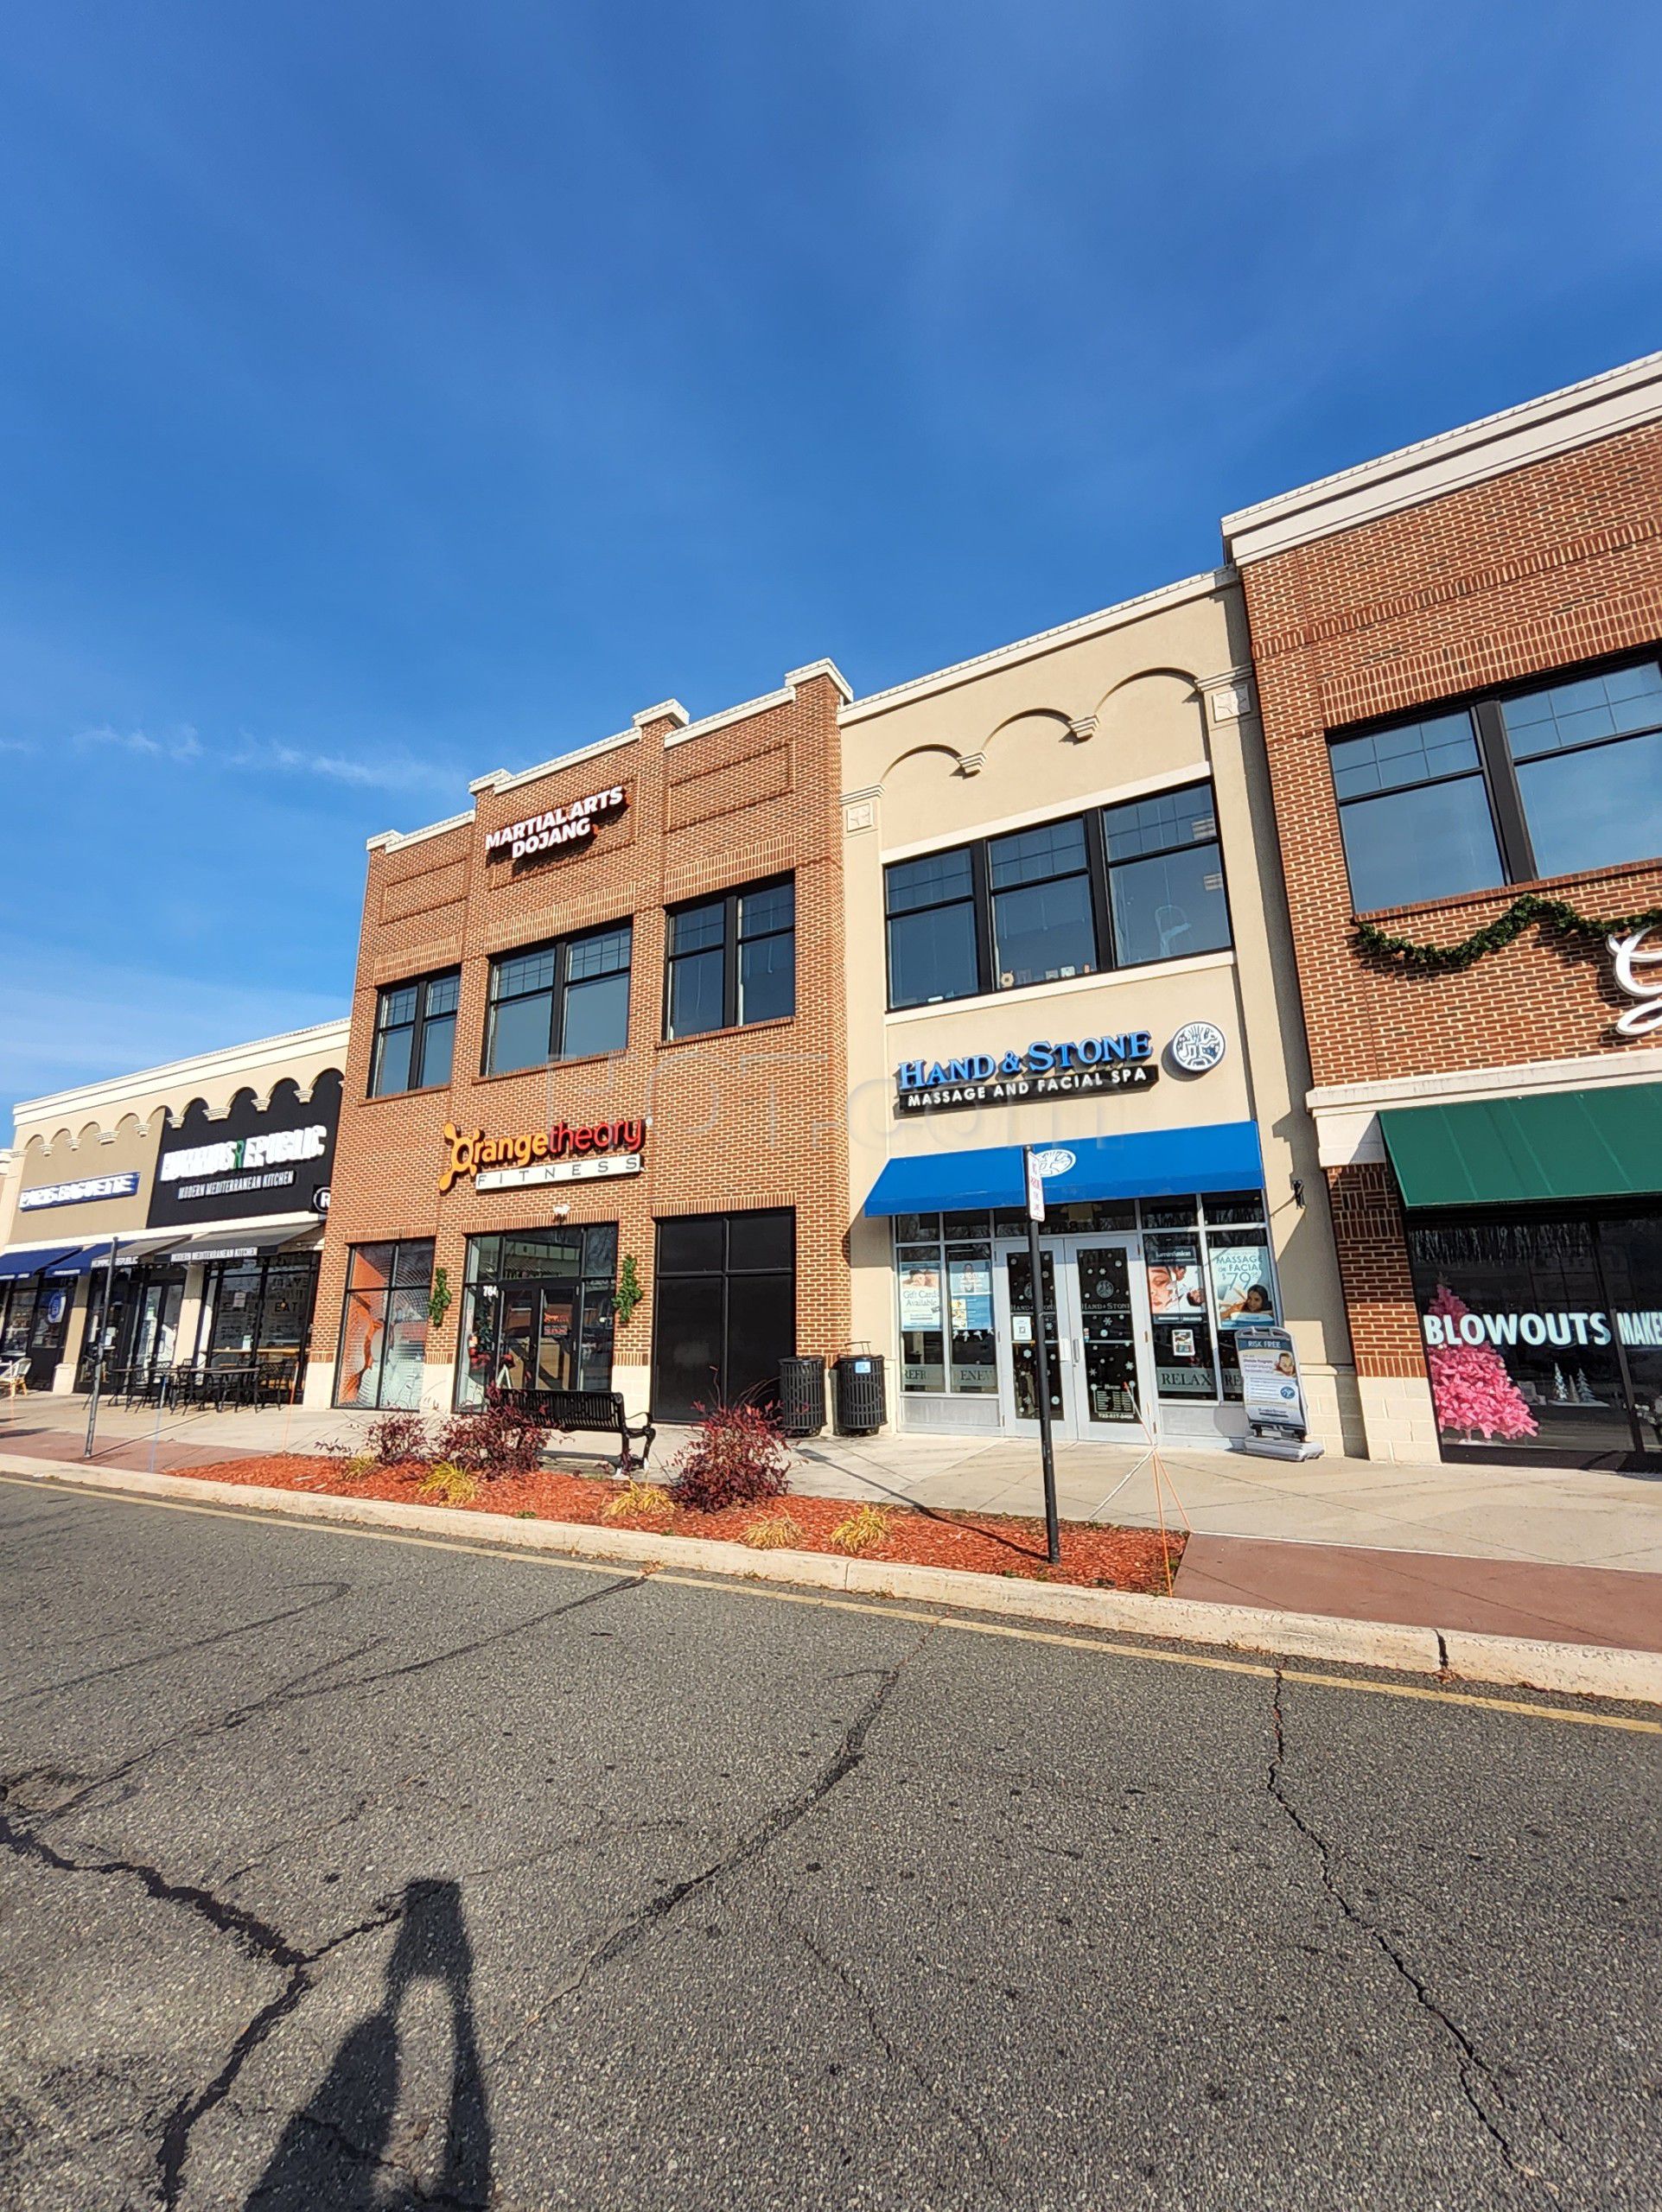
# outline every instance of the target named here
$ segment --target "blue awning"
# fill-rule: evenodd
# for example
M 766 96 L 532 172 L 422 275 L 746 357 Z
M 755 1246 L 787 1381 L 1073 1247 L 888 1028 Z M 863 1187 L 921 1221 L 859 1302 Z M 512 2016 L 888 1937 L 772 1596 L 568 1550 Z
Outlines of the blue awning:
M 43 1270 L 56 1270 L 60 1263 L 79 1253 L 81 1247 L 73 1244 L 68 1246 L 33 1249 L 10 1250 L 0 1254 L 0 1281 L 13 1281 L 31 1276 Z
M 1048 1204 L 1059 1205 L 1093 1198 L 1152 1197 L 1261 1189 L 1264 1174 L 1256 1123 L 1239 1122 L 1053 1142 L 1038 1147 Z M 891 1159 L 883 1169 L 863 1206 L 867 1217 L 1025 1205 L 1022 1147 L 1011 1145 Z

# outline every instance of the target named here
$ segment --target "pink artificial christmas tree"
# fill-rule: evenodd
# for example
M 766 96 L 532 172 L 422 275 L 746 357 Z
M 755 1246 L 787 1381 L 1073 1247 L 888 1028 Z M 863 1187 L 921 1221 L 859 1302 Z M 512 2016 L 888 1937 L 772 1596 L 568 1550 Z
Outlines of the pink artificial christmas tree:
M 1539 1427 L 1496 1350 L 1487 1343 L 1455 1342 L 1428 1345 L 1428 1360 L 1436 1419 L 1442 1431 L 1514 1440 L 1535 1435 Z M 1427 1312 L 1443 1319 L 1447 1334 L 1457 1334 L 1458 1321 L 1471 1309 L 1444 1284 L 1440 1283 Z

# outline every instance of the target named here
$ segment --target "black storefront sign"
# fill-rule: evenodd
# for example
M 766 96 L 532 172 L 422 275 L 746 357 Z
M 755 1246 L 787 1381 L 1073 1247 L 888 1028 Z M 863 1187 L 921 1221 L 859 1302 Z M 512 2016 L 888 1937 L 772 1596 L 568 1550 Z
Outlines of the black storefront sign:
M 308 1099 L 290 1079 L 278 1084 L 264 1109 L 249 1091 L 239 1092 L 226 1115 L 214 1118 L 201 1098 L 191 1101 L 181 1122 L 165 1134 L 158 1159 L 148 1218 L 150 1227 L 209 1228 L 217 1221 L 307 1212 L 329 1183 L 341 1105 L 341 1077 L 332 1069 L 319 1076 Z

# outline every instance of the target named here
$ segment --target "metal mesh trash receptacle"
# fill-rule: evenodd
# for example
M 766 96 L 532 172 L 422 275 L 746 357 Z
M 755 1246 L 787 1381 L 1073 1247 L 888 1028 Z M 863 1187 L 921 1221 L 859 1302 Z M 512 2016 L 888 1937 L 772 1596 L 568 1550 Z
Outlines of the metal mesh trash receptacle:
M 886 1415 L 883 1357 L 873 1353 L 839 1357 L 834 1365 L 837 1430 L 842 1434 L 872 1434 L 882 1427 Z
M 781 1360 L 780 1373 L 780 1427 L 787 1436 L 807 1437 L 819 1433 L 825 1427 L 826 1417 L 825 1362 L 820 1357 L 794 1357 Z

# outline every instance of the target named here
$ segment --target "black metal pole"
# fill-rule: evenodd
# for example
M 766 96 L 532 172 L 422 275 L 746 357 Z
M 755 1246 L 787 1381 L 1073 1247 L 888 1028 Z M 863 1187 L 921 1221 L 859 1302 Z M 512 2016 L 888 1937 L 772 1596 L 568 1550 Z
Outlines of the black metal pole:
M 1039 1225 L 1029 1202 L 1028 1208 L 1028 1237 L 1033 1295 L 1037 1389 L 1048 1564 L 1058 1565 L 1061 1558 L 1055 1478 L 1050 1395 L 1050 1368 L 1045 1321 L 1046 1318 Z M 1024 1166 L 1031 1161 L 1031 1147 L 1023 1147 Z M 1028 1165 L 1028 1188 L 1031 1190 L 1031 1166 Z
M 111 1236 L 107 1257 L 103 1300 L 99 1319 L 98 1335 L 93 1346 L 93 1362 L 84 1457 L 90 1459 L 93 1453 L 104 1359 L 104 1338 L 107 1336 L 113 1298 L 113 1281 L 118 1239 Z

